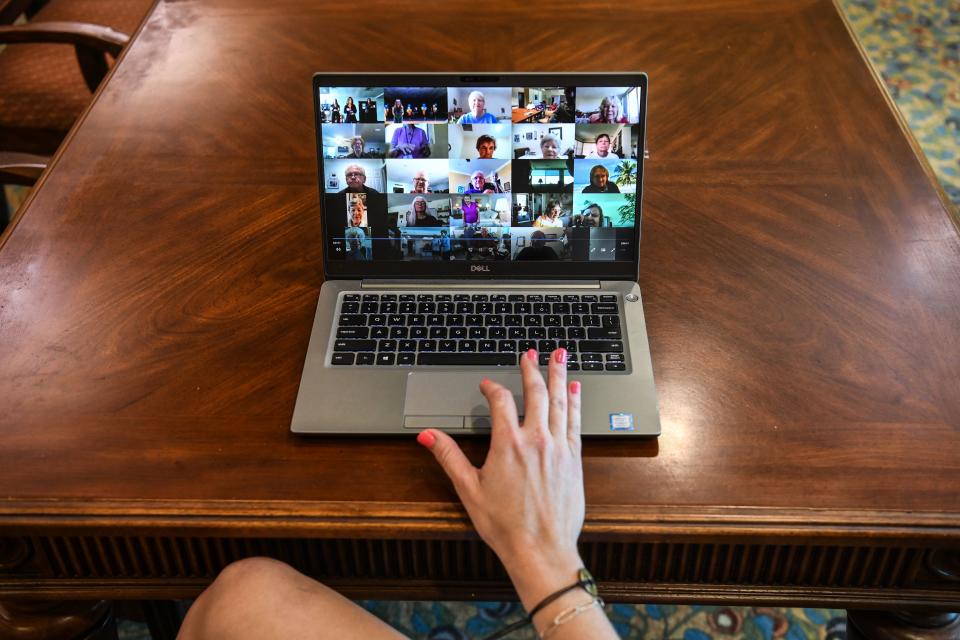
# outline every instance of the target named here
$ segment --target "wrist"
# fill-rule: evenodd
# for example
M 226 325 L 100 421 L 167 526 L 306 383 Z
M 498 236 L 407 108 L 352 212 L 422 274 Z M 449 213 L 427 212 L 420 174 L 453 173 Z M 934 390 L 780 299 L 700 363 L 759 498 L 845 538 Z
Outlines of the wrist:
M 529 611 L 550 595 L 574 583 L 579 579 L 578 572 L 584 565 L 576 549 L 566 552 L 551 554 L 528 554 L 519 557 L 505 566 L 524 608 Z

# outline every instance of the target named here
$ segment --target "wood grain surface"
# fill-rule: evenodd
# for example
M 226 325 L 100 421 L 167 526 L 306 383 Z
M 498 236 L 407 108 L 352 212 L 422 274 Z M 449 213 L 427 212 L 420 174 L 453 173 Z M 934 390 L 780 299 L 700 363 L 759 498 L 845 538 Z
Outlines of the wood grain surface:
M 463 30 L 464 6 L 437 2 L 410 16 L 383 0 L 354 5 L 287 0 L 160 0 L 0 246 L 0 530 L 112 525 L 229 528 L 302 526 L 312 536 L 362 525 L 366 535 L 464 536 L 469 523 L 441 469 L 412 439 L 295 438 L 288 430 L 323 272 L 310 78 L 314 71 L 644 70 L 651 77 L 640 274 L 663 428 L 659 442 L 586 442 L 587 535 L 749 530 L 777 535 L 895 535 L 956 548 L 960 530 L 960 247 L 956 227 L 830 1 L 552 2 L 549 14 L 505 0 L 487 2 L 482 24 Z M 476 439 L 463 446 L 480 463 L 487 446 Z

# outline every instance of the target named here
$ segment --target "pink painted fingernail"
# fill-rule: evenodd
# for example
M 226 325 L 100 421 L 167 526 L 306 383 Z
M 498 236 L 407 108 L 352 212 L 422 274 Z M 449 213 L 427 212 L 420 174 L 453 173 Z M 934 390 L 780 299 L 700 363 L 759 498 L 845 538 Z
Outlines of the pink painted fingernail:
M 573 394 L 577 394 L 580 393 L 581 387 L 581 383 L 578 381 L 574 381 L 570 383 L 570 389 Z
M 490 382 L 490 380 L 486 378 L 482 379 L 480 384 L 481 386 L 486 384 Z
M 422 445 L 429 449 L 434 445 L 436 441 L 436 437 L 433 432 L 429 430 L 426 430 L 419 433 L 417 437 L 417 441 Z
M 562 364 L 566 363 L 567 357 L 567 352 L 565 348 L 560 348 L 555 351 L 555 358 L 557 362 Z
M 534 349 L 529 349 L 526 354 L 527 358 L 532 361 L 536 362 L 537 360 L 537 351 Z

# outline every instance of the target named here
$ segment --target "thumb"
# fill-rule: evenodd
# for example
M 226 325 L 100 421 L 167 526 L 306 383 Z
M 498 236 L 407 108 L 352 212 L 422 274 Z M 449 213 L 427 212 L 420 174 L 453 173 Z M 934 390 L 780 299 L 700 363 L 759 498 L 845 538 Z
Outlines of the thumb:
M 466 457 L 454 439 L 442 431 L 429 429 L 418 434 L 417 441 L 430 450 L 446 474 L 450 478 L 459 495 L 463 490 L 471 490 L 477 480 L 478 471 Z

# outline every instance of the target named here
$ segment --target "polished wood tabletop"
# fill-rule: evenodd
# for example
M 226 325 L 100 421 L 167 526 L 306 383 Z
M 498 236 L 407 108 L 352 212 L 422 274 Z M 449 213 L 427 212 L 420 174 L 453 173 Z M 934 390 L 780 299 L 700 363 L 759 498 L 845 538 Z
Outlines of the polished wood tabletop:
M 160 0 L 0 246 L 0 535 L 112 530 L 212 535 L 472 540 L 472 530 L 447 478 L 412 436 L 370 439 L 293 436 L 289 427 L 323 273 L 311 76 L 315 71 L 584 71 L 641 70 L 649 73 L 648 160 L 644 186 L 640 278 L 663 429 L 659 440 L 584 443 L 588 542 L 731 540 L 757 545 L 825 539 L 848 545 L 895 542 L 919 549 L 960 549 L 960 245 L 956 222 L 835 6 L 827 0 L 719 0 L 553 3 L 549 17 L 517 2 L 490 0 L 472 35 L 463 30 L 464 7 L 438 1 L 410 16 L 382 0 L 355 6 L 299 0 Z M 951 581 L 936 602 L 960 604 L 960 587 Z M 485 441 L 463 442 L 472 460 L 483 461 Z M 0 586 L 16 593 L 12 577 Z

